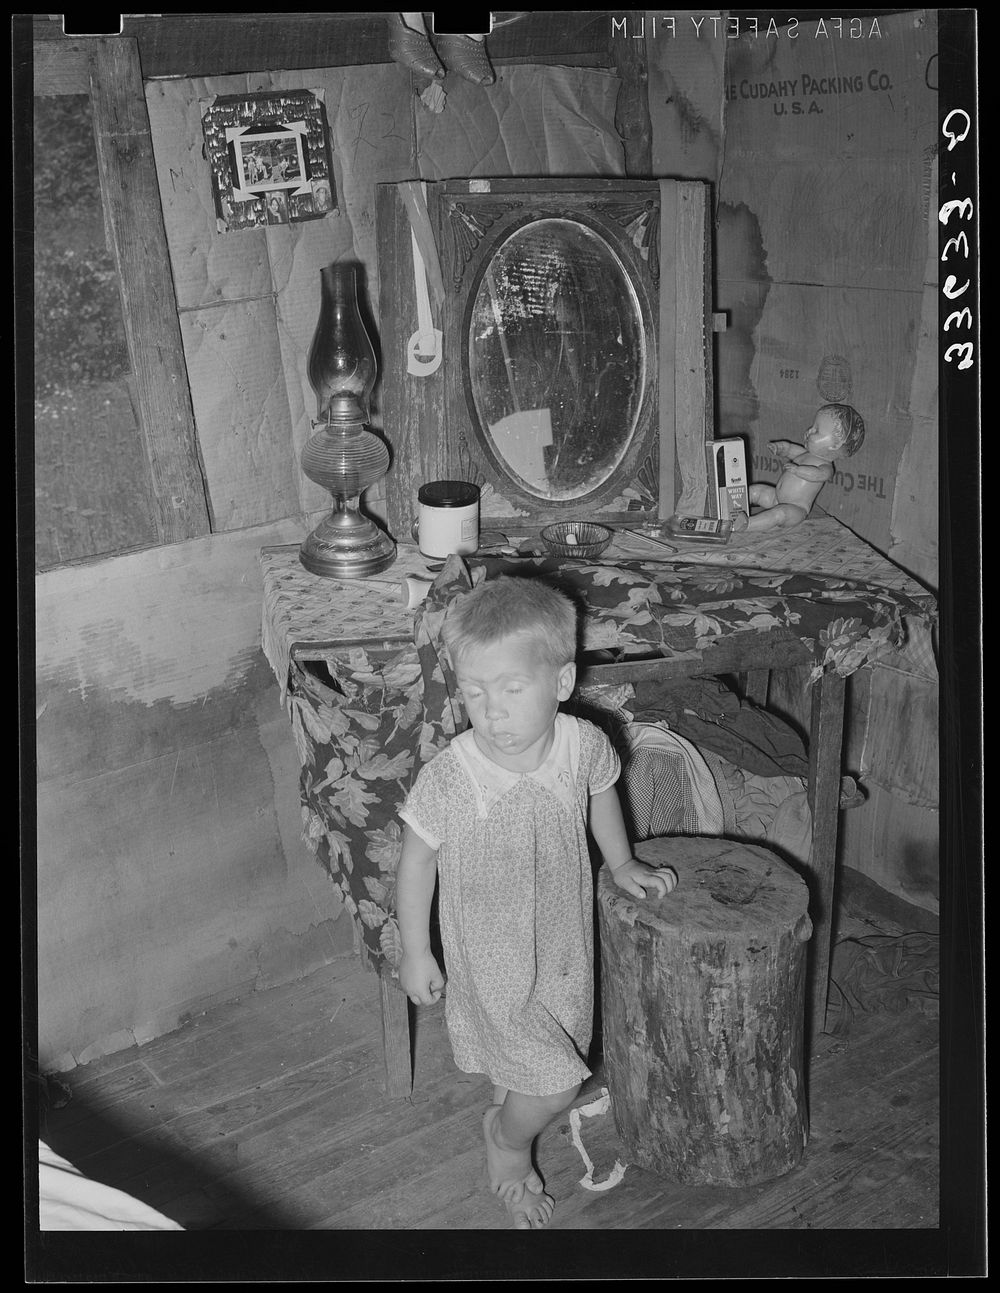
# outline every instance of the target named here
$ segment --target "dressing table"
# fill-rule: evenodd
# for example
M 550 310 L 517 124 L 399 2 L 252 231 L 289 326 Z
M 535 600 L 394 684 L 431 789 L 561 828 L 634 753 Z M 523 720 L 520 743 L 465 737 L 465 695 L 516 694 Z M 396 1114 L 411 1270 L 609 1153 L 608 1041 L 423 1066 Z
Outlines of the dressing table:
M 580 684 L 682 680 L 701 675 L 740 675 L 747 698 L 764 704 L 770 671 L 810 667 L 809 797 L 812 816 L 810 1037 L 823 1027 L 830 956 L 846 677 L 902 640 L 904 618 L 932 615 L 934 599 L 846 528 L 818 512 L 793 530 L 737 535 L 725 547 L 649 543 L 671 513 L 703 514 L 707 495 L 706 444 L 713 439 L 712 336 L 711 208 L 708 184 L 683 179 L 472 178 L 376 185 L 381 412 L 393 456 L 385 494 L 387 528 L 399 545 L 396 562 L 376 578 L 351 582 L 308 574 L 295 547 L 263 550 L 264 647 L 287 705 L 302 765 L 301 790 L 305 837 L 342 893 L 368 961 L 380 974 L 388 1090 L 398 1095 L 410 1092 L 408 1004 L 391 977 L 400 952 L 393 905 L 401 832 L 397 814 L 417 770 L 466 724 L 437 636 L 449 599 L 476 579 L 514 571 L 551 577 L 585 607 Z M 401 581 L 431 575 L 415 548 L 407 546 L 421 485 L 436 480 L 470 481 L 480 488 L 480 530 L 497 530 L 516 543 L 555 521 L 597 520 L 612 528 L 615 542 L 595 561 L 480 555 L 450 559 L 421 606 L 410 609 Z
M 934 598 L 835 519 L 816 514 L 791 531 L 741 538 L 722 548 L 688 545 L 671 554 L 623 528 L 599 561 L 552 561 L 539 558 L 469 557 L 465 568 L 485 567 L 486 578 L 513 570 L 552 577 L 586 602 L 581 682 L 634 682 L 648 678 L 681 679 L 707 674 L 739 674 L 751 699 L 764 703 L 770 671 L 810 666 L 809 794 L 814 842 L 808 874 L 813 925 L 807 1035 L 814 1038 L 824 1025 L 831 950 L 846 676 L 888 652 L 904 635 L 904 620 L 933 618 Z M 409 609 L 400 590 L 407 578 L 435 578 L 415 548 L 401 546 L 396 564 L 374 580 L 343 581 L 310 575 L 300 564 L 296 546 L 262 549 L 263 648 L 281 689 L 300 755 L 304 836 L 340 891 L 355 923 L 366 960 L 379 975 L 388 1092 L 401 1097 L 411 1090 L 408 1003 L 392 978 L 399 945 L 393 903 L 400 834 L 397 811 L 419 766 L 445 744 L 462 718 L 449 699 L 419 606 Z

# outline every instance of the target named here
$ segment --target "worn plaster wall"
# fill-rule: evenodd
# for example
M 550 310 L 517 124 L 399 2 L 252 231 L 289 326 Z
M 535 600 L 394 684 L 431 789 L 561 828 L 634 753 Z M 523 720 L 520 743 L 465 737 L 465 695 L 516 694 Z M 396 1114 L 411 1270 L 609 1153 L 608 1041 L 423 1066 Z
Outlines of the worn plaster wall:
M 212 1002 L 295 977 L 353 948 L 353 935 L 338 898 L 300 839 L 298 767 L 273 679 L 259 652 L 260 588 L 256 554 L 263 544 L 294 542 L 304 532 L 299 522 L 285 522 L 48 572 L 37 578 L 37 830 L 39 1053 L 43 1068 L 59 1069 L 158 1035 Z

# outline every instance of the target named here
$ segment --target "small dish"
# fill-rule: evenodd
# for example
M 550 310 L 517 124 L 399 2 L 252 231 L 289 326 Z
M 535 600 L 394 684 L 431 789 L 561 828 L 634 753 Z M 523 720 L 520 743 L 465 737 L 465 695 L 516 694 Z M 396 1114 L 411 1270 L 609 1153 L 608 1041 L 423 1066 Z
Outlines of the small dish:
M 601 555 L 611 543 L 615 533 L 609 528 L 597 523 L 568 521 L 547 526 L 541 530 L 540 536 L 548 551 L 556 556 L 570 558 L 595 558 Z

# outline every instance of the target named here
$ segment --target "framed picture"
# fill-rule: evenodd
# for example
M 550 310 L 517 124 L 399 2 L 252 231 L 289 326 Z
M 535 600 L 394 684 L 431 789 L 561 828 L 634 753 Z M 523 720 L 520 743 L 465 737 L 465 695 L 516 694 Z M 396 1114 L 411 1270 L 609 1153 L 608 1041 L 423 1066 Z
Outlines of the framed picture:
M 213 195 L 219 232 L 322 218 L 337 207 L 329 147 L 329 135 L 322 96 L 306 89 L 219 97 L 201 104 L 206 157 L 211 167 Z
M 252 201 L 258 194 L 279 191 L 300 195 L 312 192 L 308 163 L 304 147 L 306 123 L 298 120 L 278 130 L 256 130 L 252 127 L 229 127 L 226 131 L 232 178 L 232 196 L 234 201 Z

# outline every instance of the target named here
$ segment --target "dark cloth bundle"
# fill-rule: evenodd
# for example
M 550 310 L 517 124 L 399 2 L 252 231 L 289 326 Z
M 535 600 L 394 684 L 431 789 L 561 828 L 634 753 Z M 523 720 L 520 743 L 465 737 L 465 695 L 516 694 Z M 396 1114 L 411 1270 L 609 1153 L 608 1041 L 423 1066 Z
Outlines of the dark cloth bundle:
M 636 683 L 633 710 L 637 720 L 662 723 L 703 750 L 709 749 L 737 766 L 762 776 L 793 776 L 806 778 L 808 774 L 808 755 L 803 741 L 787 721 L 741 698 L 717 677 L 697 677 L 667 684 L 651 681 Z

